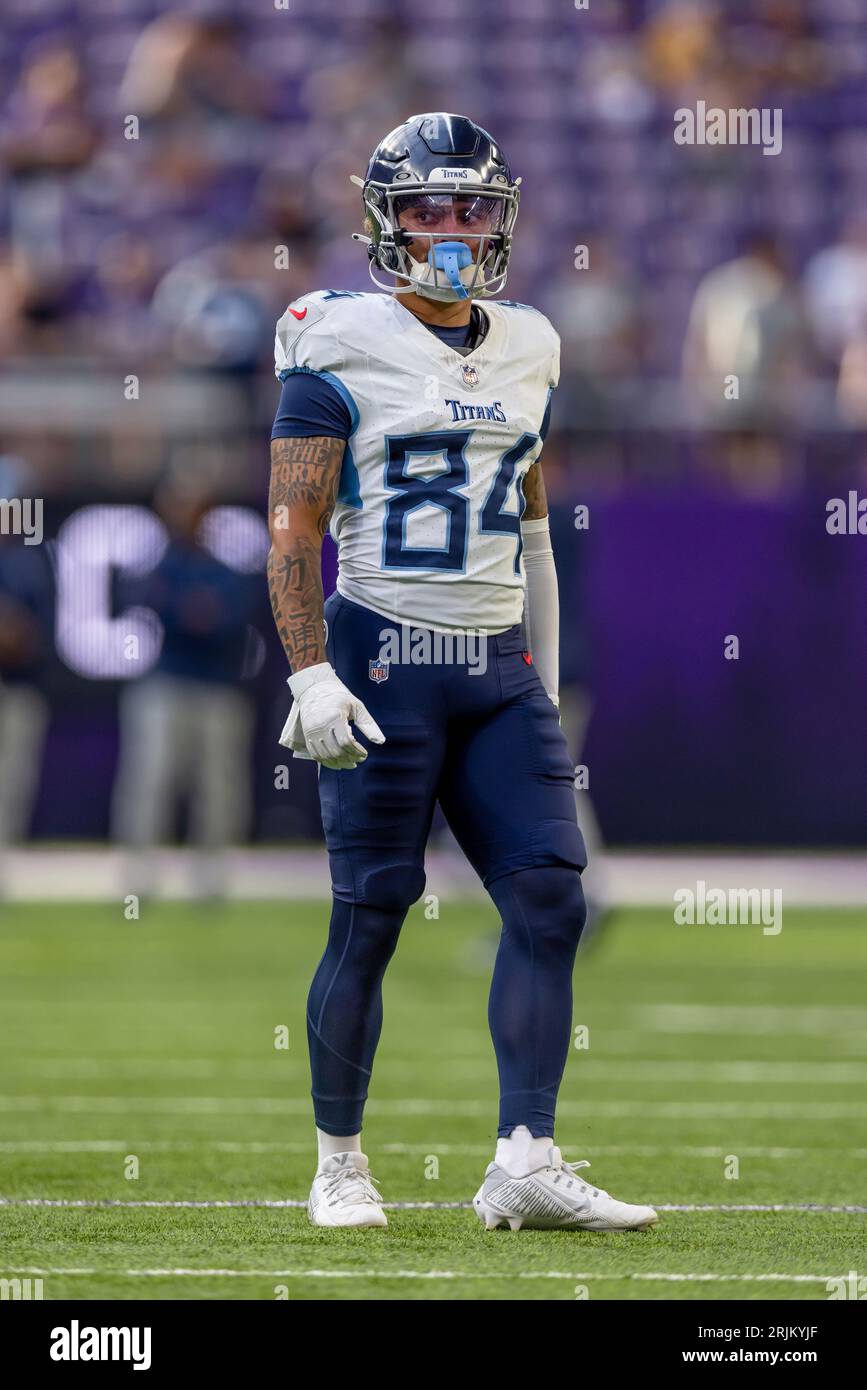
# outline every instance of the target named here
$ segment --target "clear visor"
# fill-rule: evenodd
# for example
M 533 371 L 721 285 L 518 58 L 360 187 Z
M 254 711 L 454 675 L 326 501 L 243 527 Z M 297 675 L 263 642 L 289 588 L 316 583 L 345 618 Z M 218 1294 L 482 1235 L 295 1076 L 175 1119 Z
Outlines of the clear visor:
M 503 228 L 505 205 L 503 199 L 483 195 L 423 194 L 414 193 L 394 198 L 394 209 L 398 225 L 403 232 L 449 236 L 488 235 L 499 233 Z

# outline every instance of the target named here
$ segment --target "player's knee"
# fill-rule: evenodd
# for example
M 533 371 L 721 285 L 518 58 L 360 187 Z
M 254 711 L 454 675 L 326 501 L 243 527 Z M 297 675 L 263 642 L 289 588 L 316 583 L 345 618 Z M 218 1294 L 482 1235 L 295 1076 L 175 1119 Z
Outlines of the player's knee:
M 373 869 L 361 876 L 359 884 L 359 898 L 365 905 L 389 912 L 405 912 L 423 893 L 426 881 L 423 866 L 413 862 L 394 864 L 380 868 Z
M 587 918 L 587 910 L 580 872 L 576 866 L 538 866 L 522 871 L 492 885 L 491 892 L 500 909 L 506 926 L 514 926 L 518 937 L 523 936 L 536 954 L 574 956 Z
M 586 921 L 587 911 L 580 873 L 577 868 L 562 866 L 547 866 L 536 870 L 537 881 L 535 892 L 539 905 L 537 943 L 540 936 L 550 950 L 571 953 L 576 949 Z
M 577 869 L 558 869 L 553 872 L 563 876 L 562 890 L 566 935 L 573 946 L 577 947 L 587 920 L 587 906 L 580 873 Z

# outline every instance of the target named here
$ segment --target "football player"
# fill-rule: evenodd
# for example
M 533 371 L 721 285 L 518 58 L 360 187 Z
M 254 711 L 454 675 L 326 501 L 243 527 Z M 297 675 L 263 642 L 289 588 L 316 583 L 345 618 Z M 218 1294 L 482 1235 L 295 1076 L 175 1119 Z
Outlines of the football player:
M 540 456 L 559 370 L 559 340 L 547 318 L 526 305 L 491 298 L 505 286 L 520 186 L 494 138 L 466 117 L 435 112 L 411 117 L 376 147 L 363 180 L 364 241 L 377 293 L 314 292 L 292 303 L 276 328 L 276 371 L 283 385 L 272 437 L 270 592 L 276 624 L 289 662 L 294 702 L 280 742 L 320 765 L 319 792 L 334 894 L 328 941 L 310 990 L 307 1018 L 319 1160 L 307 1211 L 320 1226 L 385 1226 L 386 1217 L 361 1146 L 362 1116 L 382 1021 L 381 983 L 408 909 L 425 890 L 424 853 L 436 801 L 498 909 L 503 925 L 490 993 L 489 1020 L 500 1078 L 499 1139 L 474 1205 L 485 1226 L 571 1227 L 596 1231 L 647 1227 L 658 1219 L 651 1207 L 623 1203 L 584 1180 L 554 1144 L 554 1109 L 571 1037 L 573 961 L 586 914 L 580 878 L 587 858 L 576 818 L 572 768 L 558 720 L 558 597 Z M 320 545 L 328 528 L 339 549 L 338 589 L 323 606 Z

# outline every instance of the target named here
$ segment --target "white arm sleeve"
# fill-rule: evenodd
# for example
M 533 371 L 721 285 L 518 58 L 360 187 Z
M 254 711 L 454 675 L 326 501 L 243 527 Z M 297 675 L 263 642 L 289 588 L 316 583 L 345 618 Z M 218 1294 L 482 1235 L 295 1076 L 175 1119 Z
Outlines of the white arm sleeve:
M 559 671 L 559 605 L 558 586 L 547 516 L 540 519 L 524 521 L 521 527 L 523 543 L 523 557 L 526 580 L 524 620 L 529 650 L 541 680 L 553 702 L 558 705 Z

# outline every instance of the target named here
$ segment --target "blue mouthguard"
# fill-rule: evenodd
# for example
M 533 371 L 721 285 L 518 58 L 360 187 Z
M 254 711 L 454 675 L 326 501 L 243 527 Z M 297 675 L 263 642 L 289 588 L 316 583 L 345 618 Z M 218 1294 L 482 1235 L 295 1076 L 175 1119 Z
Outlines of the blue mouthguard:
M 460 281 L 460 270 L 472 264 L 472 252 L 464 242 L 445 241 L 433 245 L 429 252 L 428 261 L 434 267 L 444 271 L 451 287 L 461 299 L 469 297 L 466 289 Z

